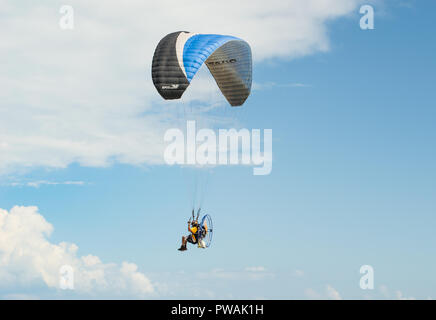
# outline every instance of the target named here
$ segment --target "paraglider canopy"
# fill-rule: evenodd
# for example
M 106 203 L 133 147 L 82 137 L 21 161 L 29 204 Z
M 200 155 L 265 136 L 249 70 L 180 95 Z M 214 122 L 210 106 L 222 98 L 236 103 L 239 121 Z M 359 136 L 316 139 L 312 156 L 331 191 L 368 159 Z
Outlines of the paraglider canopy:
M 165 100 L 180 99 L 201 66 L 205 63 L 210 71 L 222 93 L 232 106 L 241 106 L 250 95 L 252 80 L 252 59 L 250 46 L 244 40 L 231 36 L 211 34 L 199 34 L 181 31 L 169 34 L 160 41 L 154 53 L 152 67 L 152 79 L 157 90 Z

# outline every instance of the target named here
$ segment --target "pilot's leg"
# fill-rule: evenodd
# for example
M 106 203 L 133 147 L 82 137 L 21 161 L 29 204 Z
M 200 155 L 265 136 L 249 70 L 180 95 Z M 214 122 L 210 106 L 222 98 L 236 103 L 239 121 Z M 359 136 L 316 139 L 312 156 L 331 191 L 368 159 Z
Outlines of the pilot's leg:
M 187 241 L 186 237 L 182 236 L 182 242 L 181 247 L 177 250 L 183 251 L 187 250 L 187 249 L 186 245 Z

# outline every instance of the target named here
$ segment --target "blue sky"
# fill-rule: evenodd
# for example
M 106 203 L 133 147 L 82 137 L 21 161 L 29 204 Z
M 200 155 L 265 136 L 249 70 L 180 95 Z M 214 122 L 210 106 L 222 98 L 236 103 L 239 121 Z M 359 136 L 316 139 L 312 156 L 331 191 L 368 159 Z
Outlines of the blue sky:
M 60 165 L 50 163 L 60 151 L 36 147 L 29 156 L 39 158 L 33 162 L 7 160 L 0 189 L 0 208 L 8 211 L 15 206 L 38 206 L 38 211 L 54 228 L 47 241 L 54 244 L 64 241 L 78 245 L 77 256 L 96 255 L 102 262 L 120 265 L 125 261 L 135 264 L 154 289 L 140 298 L 276 298 L 280 299 L 331 298 L 357 299 L 374 298 L 411 298 L 424 299 L 436 296 L 435 266 L 436 226 L 435 77 L 434 4 L 430 2 L 405 1 L 373 2 L 375 13 L 375 29 L 364 31 L 359 28 L 358 4 L 333 18 L 323 20 L 328 47 L 319 39 L 298 54 L 290 49 L 277 56 L 260 45 L 253 44 L 253 56 L 258 46 L 260 53 L 254 64 L 254 90 L 244 106 L 239 120 L 245 128 L 273 129 L 273 170 L 269 176 L 253 176 L 251 166 L 224 166 L 203 172 L 132 157 L 123 149 L 121 157 L 102 151 L 110 161 L 104 163 L 71 151 L 71 159 Z M 191 185 L 195 177 L 208 182 L 202 209 L 214 217 L 215 232 L 213 246 L 205 251 L 191 247 L 184 254 L 177 251 L 181 236 L 185 234 L 192 201 Z M 91 289 L 62 292 L 35 270 L 30 270 L 29 282 L 16 280 L 0 286 L 0 294 L 4 297 L 62 298 L 119 297 L 117 289 Z M 170 111 L 153 91 L 148 92 L 126 101 L 133 105 L 143 98 L 152 102 L 140 114 L 159 114 L 159 110 Z M 375 290 L 360 290 L 359 285 L 361 265 L 372 265 L 375 275 Z M 209 90 L 213 90 L 213 99 L 225 104 L 205 72 L 204 78 L 212 84 L 199 93 L 201 99 L 183 101 L 184 107 L 201 103 L 207 106 Z M 21 263 L 0 266 L 4 273 L 20 278 Z M 150 85 L 148 75 L 133 89 L 124 83 L 121 88 L 137 92 Z M 8 118 L 7 108 L 16 104 L 5 95 L 1 116 Z M 25 184 L 38 181 L 54 182 L 33 187 Z M 110 133 L 116 136 L 121 128 L 109 126 Z M 121 297 L 137 297 L 133 291 L 122 293 Z M 151 43 L 166 33 L 149 36 Z M 56 99 L 56 108 L 63 108 L 62 99 Z M 45 134 L 63 133 L 62 127 Z M 68 181 L 80 181 L 84 184 L 64 184 Z M 91 92 L 85 105 L 94 101 Z M 48 154 L 47 159 L 40 158 L 39 152 Z M 8 140 L 7 129 L 0 133 Z M 92 94 L 105 94 L 100 88 Z M 71 117 L 71 123 L 82 119 Z M 75 88 L 68 91 L 74 97 Z M 145 131 L 150 122 L 144 121 Z M 72 125 L 68 130 L 81 127 Z

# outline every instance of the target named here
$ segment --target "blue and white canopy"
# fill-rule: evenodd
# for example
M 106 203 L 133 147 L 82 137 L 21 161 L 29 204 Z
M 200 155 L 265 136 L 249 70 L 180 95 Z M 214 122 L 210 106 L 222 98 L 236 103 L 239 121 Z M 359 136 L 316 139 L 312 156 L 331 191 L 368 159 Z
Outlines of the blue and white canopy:
M 205 63 L 213 76 L 222 93 L 232 106 L 239 106 L 243 104 L 250 94 L 252 79 L 252 59 L 250 46 L 245 41 L 232 36 L 209 34 L 199 34 L 181 31 L 169 34 L 160 41 L 155 51 L 152 66 L 152 79 L 157 90 L 164 99 L 179 99 L 182 95 L 201 66 Z

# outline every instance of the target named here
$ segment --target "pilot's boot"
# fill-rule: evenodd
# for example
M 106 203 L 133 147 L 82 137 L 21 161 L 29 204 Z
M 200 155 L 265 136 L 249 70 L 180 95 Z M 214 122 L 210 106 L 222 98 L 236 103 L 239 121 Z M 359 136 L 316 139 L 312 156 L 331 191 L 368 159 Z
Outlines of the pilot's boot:
M 180 248 L 177 250 L 182 251 L 183 251 L 187 250 L 187 246 L 185 245 L 187 245 L 187 241 L 186 241 L 185 237 L 182 237 L 182 244 Z

